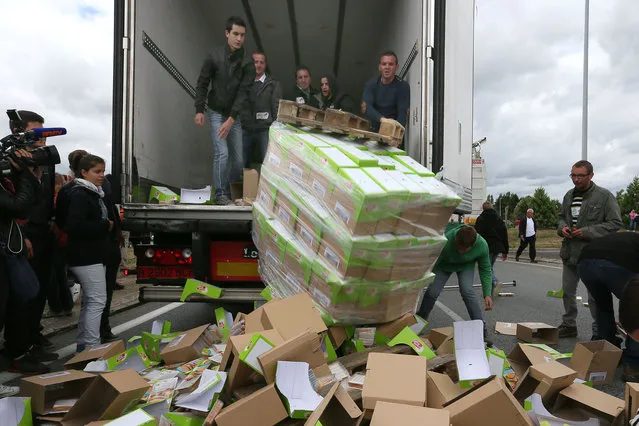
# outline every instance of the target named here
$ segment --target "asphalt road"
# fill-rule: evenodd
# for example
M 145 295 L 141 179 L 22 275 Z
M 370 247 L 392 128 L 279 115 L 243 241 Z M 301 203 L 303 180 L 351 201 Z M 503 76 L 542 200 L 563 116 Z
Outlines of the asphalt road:
M 555 325 L 560 325 L 563 308 L 562 300 L 545 296 L 548 290 L 560 289 L 561 265 L 548 263 L 532 264 L 522 261 L 520 262 L 508 261 L 498 261 L 496 265 L 497 276 L 504 282 L 516 280 L 517 287 L 507 287 L 503 290 L 515 293 L 515 297 L 497 297 L 493 311 L 484 313 L 490 331 L 494 331 L 495 321 L 512 322 L 537 321 Z M 111 322 L 115 333 L 126 339 L 139 335 L 144 331 L 150 331 L 153 320 L 171 320 L 173 330 L 189 329 L 214 320 L 214 305 L 205 303 L 149 303 L 114 315 Z M 449 326 L 457 319 L 470 319 L 457 289 L 444 291 L 440 297 L 441 304 L 434 309 L 429 319 L 431 328 Z M 591 339 L 591 319 L 588 309 L 580 303 L 578 320 L 579 338 L 573 339 L 563 339 L 554 347 L 561 352 L 572 352 L 576 342 Z M 61 354 L 61 359 L 50 364 L 52 371 L 63 369 L 62 364 L 71 357 L 75 349 L 75 330 L 52 337 L 56 351 Z M 494 345 L 508 353 L 516 343 L 515 337 L 492 334 Z M 600 386 L 599 389 L 619 397 L 623 397 L 624 385 L 620 378 L 620 369 L 613 385 Z M 0 376 L 0 383 L 19 385 L 19 375 L 3 372 Z M 586 301 L 586 289 L 580 283 L 579 294 Z M 456 284 L 456 280 L 453 276 L 448 284 Z

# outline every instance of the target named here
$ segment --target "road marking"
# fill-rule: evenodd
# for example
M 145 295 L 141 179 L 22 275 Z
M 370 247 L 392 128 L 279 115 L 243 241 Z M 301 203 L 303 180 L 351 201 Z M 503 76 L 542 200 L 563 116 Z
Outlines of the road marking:
M 504 263 L 515 264 L 524 265 L 529 266 L 546 268 L 553 269 L 563 269 L 563 267 L 546 265 L 540 264 L 536 264 L 525 262 L 519 262 L 508 260 Z
M 464 321 L 464 319 L 451 309 L 439 301 L 436 301 L 435 304 L 437 306 L 445 313 L 455 322 L 457 322 Z
M 185 303 L 178 302 L 174 302 L 153 311 L 147 313 L 139 317 L 119 325 L 113 328 L 112 331 L 115 334 L 121 334 L 137 326 L 174 310 L 183 305 Z M 59 356 L 62 359 L 75 353 L 76 348 L 76 344 L 74 343 L 55 351 Z M 0 375 L 0 384 L 2 384 L 22 376 L 23 374 L 6 372 L 2 372 Z

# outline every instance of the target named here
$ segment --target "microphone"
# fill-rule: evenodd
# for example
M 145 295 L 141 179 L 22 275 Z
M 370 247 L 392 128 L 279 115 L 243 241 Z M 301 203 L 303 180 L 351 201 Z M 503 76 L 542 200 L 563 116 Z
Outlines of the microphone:
M 45 138 L 57 136 L 66 135 L 67 131 L 66 128 L 58 127 L 52 128 L 35 128 L 24 132 L 24 135 L 27 140 L 38 140 L 42 138 Z

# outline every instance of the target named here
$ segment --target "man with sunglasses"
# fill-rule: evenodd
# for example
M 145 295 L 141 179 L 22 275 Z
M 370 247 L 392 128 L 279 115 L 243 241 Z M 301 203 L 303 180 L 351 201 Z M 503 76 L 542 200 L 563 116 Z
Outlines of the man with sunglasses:
M 562 281 L 563 302 L 565 311 L 559 330 L 559 338 L 576 337 L 578 333 L 576 323 L 578 311 L 576 297 L 579 278 L 577 267 L 579 257 L 583 249 L 591 240 L 619 230 L 622 226 L 619 206 L 615 197 L 607 190 L 596 185 L 592 180 L 594 174 L 592 164 L 584 159 L 575 163 L 572 167 L 570 176 L 574 185 L 564 196 L 558 220 L 558 235 L 563 238 L 560 255 L 563 262 Z M 593 321 L 592 325 L 593 339 L 598 339 L 596 319 L 596 302 L 588 291 L 588 302 Z

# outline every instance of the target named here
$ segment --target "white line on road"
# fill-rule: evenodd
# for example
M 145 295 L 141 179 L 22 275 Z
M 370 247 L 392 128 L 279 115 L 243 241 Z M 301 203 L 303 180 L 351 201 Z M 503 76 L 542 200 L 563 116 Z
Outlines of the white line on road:
M 451 309 L 439 301 L 436 301 L 435 304 L 437 306 L 445 313 L 455 322 L 464 321 L 464 319 Z
M 115 334 L 121 334 L 139 325 L 172 311 L 185 304 L 178 302 L 174 302 L 153 311 L 147 313 L 139 317 L 119 325 L 113 328 L 112 331 Z M 60 358 L 64 358 L 75 353 L 76 348 L 76 344 L 74 343 L 55 351 Z M 18 373 L 2 372 L 0 375 L 0 385 L 23 375 Z
M 507 260 L 505 263 L 514 264 L 524 265 L 534 267 L 539 267 L 553 269 L 564 269 L 560 266 L 553 266 L 540 264 L 536 264 L 525 262 L 519 262 Z

